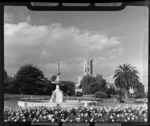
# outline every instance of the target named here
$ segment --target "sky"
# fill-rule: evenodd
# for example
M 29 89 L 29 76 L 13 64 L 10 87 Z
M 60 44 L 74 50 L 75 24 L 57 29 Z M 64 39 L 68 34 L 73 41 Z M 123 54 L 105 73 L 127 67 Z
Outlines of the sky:
M 61 61 L 60 70 L 62 73 L 60 77 L 63 80 L 68 80 L 76 82 L 78 81 L 78 76 L 83 76 L 83 60 L 86 58 L 87 54 L 93 59 L 93 74 L 102 74 L 103 78 L 109 83 L 113 83 L 114 81 L 113 77 L 115 69 L 120 65 L 123 65 L 124 63 L 128 63 L 135 67 L 139 72 L 140 81 L 144 84 L 146 89 L 148 84 L 148 7 L 134 7 L 130 6 L 121 11 L 61 11 L 53 11 L 49 12 L 37 11 L 31 11 L 24 7 L 20 7 L 6 6 L 4 14 L 4 47 L 5 69 L 10 77 L 16 74 L 20 67 L 29 63 L 35 65 L 41 70 L 42 70 L 45 76 L 50 79 L 52 75 L 56 73 L 57 69 L 57 63 Z

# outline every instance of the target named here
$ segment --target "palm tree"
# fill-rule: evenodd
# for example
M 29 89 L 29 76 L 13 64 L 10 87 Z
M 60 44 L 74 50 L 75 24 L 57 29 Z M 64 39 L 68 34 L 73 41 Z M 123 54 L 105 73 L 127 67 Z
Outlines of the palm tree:
M 139 77 L 140 76 L 136 75 L 140 73 L 134 68 L 136 67 L 134 67 L 129 64 L 122 64 L 124 65 L 119 65 L 115 71 L 115 75 L 112 77 L 116 80 L 114 80 L 116 87 L 120 88 L 120 89 L 125 91 L 125 97 L 127 100 L 128 96 L 129 90 L 131 88 L 136 88 L 139 83 Z

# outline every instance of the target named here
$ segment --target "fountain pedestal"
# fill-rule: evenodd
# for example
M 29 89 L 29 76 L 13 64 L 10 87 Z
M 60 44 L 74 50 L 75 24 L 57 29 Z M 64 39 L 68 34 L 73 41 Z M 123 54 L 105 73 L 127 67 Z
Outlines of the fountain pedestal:
M 63 102 L 63 92 L 60 90 L 58 85 L 56 85 L 56 88 L 53 92 L 51 97 L 50 102 L 60 103 Z

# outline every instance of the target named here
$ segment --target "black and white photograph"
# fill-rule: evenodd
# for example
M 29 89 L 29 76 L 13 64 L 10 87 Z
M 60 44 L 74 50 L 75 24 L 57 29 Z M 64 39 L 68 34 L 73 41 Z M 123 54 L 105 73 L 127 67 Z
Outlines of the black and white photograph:
M 116 11 L 33 11 L 25 6 L 5 6 L 4 9 L 4 122 L 32 122 L 32 124 L 43 122 L 67 122 L 78 123 L 95 122 L 99 123 L 106 122 L 112 123 L 123 122 L 148 122 L 148 17 L 148 7 L 144 6 L 126 6 L 124 9 Z

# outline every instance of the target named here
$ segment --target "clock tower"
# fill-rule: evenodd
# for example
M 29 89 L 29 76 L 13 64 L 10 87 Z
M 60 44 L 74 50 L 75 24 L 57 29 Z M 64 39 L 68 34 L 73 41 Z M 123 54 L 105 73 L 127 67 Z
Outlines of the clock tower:
M 93 72 L 93 60 L 88 57 L 90 56 L 87 56 L 87 58 L 84 62 L 84 75 L 88 75 L 92 76 Z

